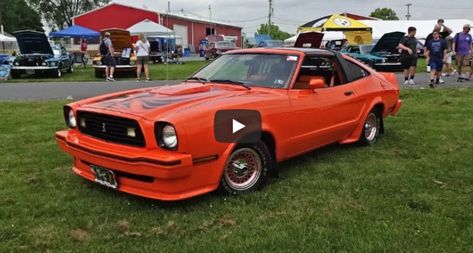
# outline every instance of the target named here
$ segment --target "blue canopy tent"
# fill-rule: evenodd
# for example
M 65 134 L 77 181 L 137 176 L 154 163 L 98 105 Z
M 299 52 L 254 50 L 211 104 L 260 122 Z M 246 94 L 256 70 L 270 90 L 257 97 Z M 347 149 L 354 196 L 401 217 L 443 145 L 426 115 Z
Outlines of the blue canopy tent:
M 60 31 L 50 33 L 49 36 L 55 38 L 80 38 L 84 37 L 89 39 L 90 38 L 96 38 L 100 37 L 100 33 L 96 31 L 77 25 L 72 26 Z

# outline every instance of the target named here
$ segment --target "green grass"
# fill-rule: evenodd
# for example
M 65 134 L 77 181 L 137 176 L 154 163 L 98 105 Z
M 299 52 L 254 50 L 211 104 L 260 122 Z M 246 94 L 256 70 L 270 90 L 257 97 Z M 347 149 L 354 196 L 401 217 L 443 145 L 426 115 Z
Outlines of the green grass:
M 473 89 L 439 89 L 435 90 L 402 90 L 405 103 L 398 116 L 389 118 L 385 122 L 386 132 L 375 145 L 368 147 L 334 145 L 280 164 L 280 179 L 272 179 L 262 191 L 236 197 L 211 194 L 178 203 L 164 203 L 120 193 L 83 180 L 70 171 L 71 158 L 58 150 L 53 137 L 55 131 L 65 127 L 62 117 L 62 101 L 40 102 L 0 102 L 0 207 L 0 252 L 243 252 L 473 252 L 473 169 Z
M 150 64 L 150 78 L 154 80 L 181 80 L 186 78 L 208 62 L 202 61 L 191 61 L 189 62 L 185 62 L 181 65 L 171 64 L 166 65 L 164 64 Z M 68 82 L 91 81 L 103 81 L 103 78 L 95 78 L 94 68 L 88 65 L 86 69 L 81 67 L 77 68 L 73 73 L 64 73 L 61 78 L 42 77 L 33 75 L 23 75 L 22 78 L 10 80 L 7 82 Z M 118 80 L 133 80 L 136 78 L 136 74 L 128 74 L 124 76 L 117 73 L 116 78 Z

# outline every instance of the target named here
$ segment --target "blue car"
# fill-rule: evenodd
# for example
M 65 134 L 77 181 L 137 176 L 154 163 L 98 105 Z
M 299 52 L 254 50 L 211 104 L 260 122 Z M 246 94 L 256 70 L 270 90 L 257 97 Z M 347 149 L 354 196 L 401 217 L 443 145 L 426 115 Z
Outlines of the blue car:
M 13 62 L 11 69 L 11 78 L 20 78 L 22 74 L 47 75 L 60 78 L 64 72 L 73 72 L 73 57 L 68 53 L 64 47 L 58 46 L 51 46 L 44 33 L 33 31 L 19 31 L 12 34 L 16 37 L 20 52 L 20 53 Z
M 369 66 L 374 68 L 377 63 L 381 63 L 385 62 L 385 58 L 371 54 L 370 54 L 374 46 L 375 45 L 369 44 L 365 44 L 367 45 L 349 45 L 342 49 L 340 52 L 358 60 L 368 65 Z

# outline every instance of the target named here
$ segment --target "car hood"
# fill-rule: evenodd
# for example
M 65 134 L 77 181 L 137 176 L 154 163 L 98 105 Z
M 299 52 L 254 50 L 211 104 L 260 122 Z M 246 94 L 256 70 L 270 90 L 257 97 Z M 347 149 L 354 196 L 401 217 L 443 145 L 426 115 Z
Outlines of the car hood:
M 320 48 L 320 46 L 324 36 L 324 33 L 314 32 L 307 32 L 305 33 L 300 33 L 297 38 L 294 44 L 294 47 L 299 48 L 309 47 L 312 48 Z
M 373 48 L 370 53 L 387 52 L 395 53 L 400 41 L 405 34 L 404 32 L 390 32 L 392 33 L 387 33 L 383 35 Z
M 17 38 L 17 43 L 19 47 L 21 54 L 47 54 L 52 55 L 53 53 L 52 49 L 46 36 L 44 33 L 33 31 L 20 31 L 12 33 Z
M 102 39 L 104 36 L 105 32 L 109 32 L 111 34 L 110 37 L 115 52 L 121 52 L 123 49 L 128 48 L 133 48 L 130 32 L 126 30 L 117 28 L 112 28 L 114 29 L 110 29 L 102 30 L 101 33 Z
M 235 85 L 221 85 L 194 83 L 184 83 L 176 85 L 135 90 L 117 95 L 113 95 L 106 97 L 101 97 L 96 100 L 88 101 L 79 108 L 89 110 L 103 110 L 110 111 L 137 116 L 149 120 L 154 120 L 164 114 L 168 115 L 190 110 L 196 111 L 202 106 L 211 107 L 220 101 L 232 97 L 236 97 L 249 96 L 263 93 L 262 91 L 248 90 L 245 88 Z

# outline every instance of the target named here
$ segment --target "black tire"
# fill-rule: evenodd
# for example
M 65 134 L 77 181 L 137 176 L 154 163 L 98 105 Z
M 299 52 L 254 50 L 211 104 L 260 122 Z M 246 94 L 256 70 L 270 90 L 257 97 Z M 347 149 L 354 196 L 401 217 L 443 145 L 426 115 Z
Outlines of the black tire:
M 382 123 L 382 118 L 380 112 L 375 108 L 368 113 L 368 114 L 363 124 L 363 126 L 358 143 L 361 145 L 366 146 L 371 145 L 375 143 L 379 135 L 381 129 Z
M 14 71 L 11 71 L 10 74 L 11 78 L 14 79 L 19 79 L 21 76 L 21 74 Z
M 266 145 L 261 140 L 253 144 L 239 144 L 228 157 L 223 169 L 224 169 L 220 183 L 220 187 L 223 192 L 228 194 L 237 195 L 256 190 L 261 189 L 265 183 L 271 170 L 272 160 L 270 152 Z M 249 167 L 252 163 L 252 168 Z

